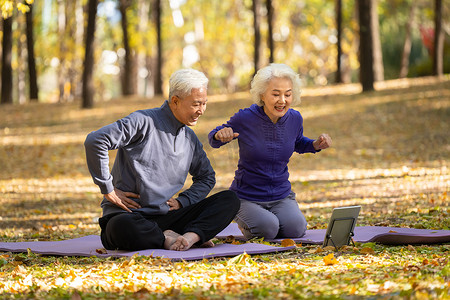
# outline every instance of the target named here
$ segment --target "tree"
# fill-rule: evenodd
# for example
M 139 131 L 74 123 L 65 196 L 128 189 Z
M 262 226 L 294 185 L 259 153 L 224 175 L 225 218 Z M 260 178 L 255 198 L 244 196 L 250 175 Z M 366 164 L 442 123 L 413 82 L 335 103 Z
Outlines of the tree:
M 13 25 L 14 29 L 15 27 L 13 39 L 16 44 L 15 51 L 16 56 L 15 61 L 15 66 L 13 75 L 15 76 L 15 85 L 13 82 L 13 88 L 15 88 L 17 92 L 15 95 L 14 99 L 18 104 L 22 104 L 26 103 L 27 96 L 26 89 L 26 55 L 27 57 L 26 49 L 26 45 L 24 45 L 26 28 L 25 16 L 21 15 L 18 15 L 15 20 L 15 25 Z
M 435 29 L 434 39 L 433 56 L 433 74 L 439 76 L 443 75 L 443 67 L 444 45 L 444 33 L 442 29 L 442 0 L 435 0 L 435 7 L 434 11 L 435 15 L 434 17 Z
M 360 80 L 364 91 L 369 91 L 374 90 L 374 65 L 373 52 L 372 23 L 371 19 L 372 15 L 372 0 L 359 0 L 358 3 L 359 29 L 360 33 L 359 60 L 360 64 Z
M 83 47 L 84 19 L 82 0 L 72 0 L 66 2 L 67 31 L 66 36 L 70 37 L 67 42 L 68 42 L 67 46 L 71 55 L 69 55 L 67 70 L 67 78 L 66 83 L 69 88 L 69 92 L 66 89 L 68 100 L 72 100 L 76 98 L 80 98 L 80 90 L 78 86 L 81 80 L 81 75 L 79 71 L 81 68 L 83 59 L 82 55 L 83 55 L 82 51 Z
M 29 86 L 29 97 L 31 101 L 38 101 L 38 95 L 39 93 L 37 81 L 36 64 L 35 59 L 34 44 L 33 13 L 33 4 L 29 4 L 29 10 L 26 14 L 26 30 L 27 56 L 28 64 Z
M 137 25 L 137 29 L 136 32 L 142 37 L 140 47 L 140 51 L 137 51 L 135 60 L 136 64 L 135 70 L 146 70 L 145 74 L 143 74 L 138 71 L 137 92 L 142 95 L 148 97 L 153 97 L 153 86 L 151 72 L 151 64 L 148 64 L 151 60 L 150 52 L 151 53 L 155 51 L 151 51 L 152 45 L 149 41 L 148 35 L 149 29 L 149 21 L 151 2 L 144 0 L 137 0 L 138 11 L 137 16 L 139 21 Z
M 268 40 L 269 56 L 269 62 L 272 63 L 274 62 L 274 45 L 273 32 L 274 14 L 274 10 L 272 2 L 272 0 L 266 0 L 267 12 L 268 33 L 268 37 L 267 42 Z
M 254 34 L 254 70 L 255 74 L 260 69 L 261 65 L 261 34 L 260 29 L 261 23 L 260 4 L 260 0 L 253 0 L 252 3 L 253 20 Z
M 413 24 L 414 22 L 414 16 L 417 2 L 413 0 L 410 5 L 410 7 L 409 16 L 405 25 L 405 38 L 403 46 L 402 54 L 401 59 L 401 64 L 399 76 L 400 78 L 404 78 L 408 75 L 409 65 L 409 59 L 411 51 L 412 41 L 411 37 Z
M 371 27 L 370 32 L 371 30 L 372 44 L 373 42 L 372 49 L 373 61 L 374 77 L 375 81 L 384 81 L 384 71 L 382 50 L 380 36 L 379 24 L 379 20 L 377 8 L 378 4 L 378 0 L 371 0 L 371 5 L 370 9 L 371 17 L 370 16 L 371 23 Z
M 67 49 L 66 29 L 68 21 L 67 22 L 68 17 L 66 14 L 66 8 L 67 6 L 66 1 L 60 0 L 57 1 L 58 11 L 58 15 L 57 20 L 58 30 L 59 52 L 58 59 L 59 57 L 58 71 L 57 69 L 58 77 L 59 98 L 59 102 L 67 101 L 65 91 L 66 87 L 67 73 L 67 55 L 68 47 Z
M 341 47 L 342 39 L 342 0 L 336 0 L 336 18 L 337 40 L 337 44 L 336 42 L 337 50 L 337 58 L 336 62 L 337 64 L 336 79 L 336 83 L 341 83 L 343 82 L 342 77 L 342 69 L 341 65 L 342 51 L 342 45 Z
M 0 104 L 13 104 L 13 84 L 12 77 L 13 79 L 11 62 L 12 60 L 12 20 L 13 16 L 3 19 L 3 30 L 2 53 L 2 61 L 1 96 Z
M 155 0 L 155 6 L 154 4 L 155 13 L 155 17 L 154 21 L 156 29 L 157 41 L 157 57 L 155 74 L 154 78 L 155 82 L 154 87 L 154 91 L 156 95 L 162 95 L 163 88 L 162 87 L 163 82 L 162 79 L 162 69 L 163 65 L 162 54 L 162 47 L 161 24 L 161 17 L 162 11 L 161 4 L 161 0 Z
M 95 35 L 96 19 L 98 0 L 89 0 L 88 5 L 88 20 L 86 32 L 85 49 L 84 69 L 83 74 L 82 80 L 83 84 L 82 99 L 82 108 L 89 108 L 93 107 L 94 103 L 94 90 L 93 79 L 94 57 L 94 43 Z
M 123 36 L 123 42 L 125 51 L 124 62 L 124 72 L 122 75 L 122 91 L 123 95 L 132 95 L 137 93 L 137 85 L 136 70 L 135 66 L 136 64 L 135 60 L 135 56 L 132 49 L 130 45 L 128 30 L 128 25 L 127 10 L 130 6 L 132 4 L 132 0 L 119 0 L 119 9 L 122 17 L 121 21 Z

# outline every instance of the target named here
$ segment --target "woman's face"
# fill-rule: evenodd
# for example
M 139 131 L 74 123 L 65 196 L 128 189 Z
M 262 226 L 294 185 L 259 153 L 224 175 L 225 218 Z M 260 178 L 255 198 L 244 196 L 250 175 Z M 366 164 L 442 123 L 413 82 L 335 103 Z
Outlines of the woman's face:
M 269 81 L 266 91 L 261 95 L 261 99 L 264 103 L 264 111 L 269 118 L 275 123 L 282 117 L 283 117 L 288 110 L 292 101 L 292 81 L 288 78 L 274 78 Z

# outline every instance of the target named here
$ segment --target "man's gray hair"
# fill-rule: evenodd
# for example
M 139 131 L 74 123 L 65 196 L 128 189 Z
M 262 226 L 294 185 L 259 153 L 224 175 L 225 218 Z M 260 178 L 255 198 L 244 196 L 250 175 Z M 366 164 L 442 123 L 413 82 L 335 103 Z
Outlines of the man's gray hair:
M 288 66 L 284 64 L 277 64 L 273 63 L 260 69 L 255 75 L 251 83 L 251 87 L 250 91 L 253 102 L 261 106 L 265 105 L 261 99 L 261 95 L 265 93 L 270 80 L 274 78 L 286 78 L 291 80 L 292 84 L 292 94 L 293 98 L 292 105 L 300 104 L 301 86 L 301 81 L 299 75 L 295 72 Z
M 169 81 L 169 97 L 168 101 L 170 102 L 173 96 L 184 97 L 189 96 L 193 89 L 203 88 L 207 89 L 208 79 L 205 74 L 199 71 L 192 69 L 180 69 L 172 74 Z

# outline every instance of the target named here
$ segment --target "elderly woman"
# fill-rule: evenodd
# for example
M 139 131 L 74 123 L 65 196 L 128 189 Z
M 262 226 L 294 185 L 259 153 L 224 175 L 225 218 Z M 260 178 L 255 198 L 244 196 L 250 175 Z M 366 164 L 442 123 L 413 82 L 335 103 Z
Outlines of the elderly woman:
M 322 134 L 315 141 L 303 135 L 303 119 L 300 113 L 289 106 L 300 103 L 300 78 L 291 68 L 283 64 L 272 64 L 259 70 L 252 80 L 250 92 L 255 103 L 249 107 L 238 111 L 227 123 L 217 127 L 209 133 L 209 142 L 212 147 L 219 148 L 237 137 L 239 146 L 239 161 L 234 180 L 231 185 L 230 190 L 236 192 L 241 202 L 240 210 L 234 219 L 246 238 L 261 237 L 268 239 L 303 236 L 306 230 L 307 222 L 301 211 L 295 198 L 295 194 L 291 189 L 287 164 L 293 152 L 302 153 L 315 153 L 331 146 L 331 138 L 326 134 Z

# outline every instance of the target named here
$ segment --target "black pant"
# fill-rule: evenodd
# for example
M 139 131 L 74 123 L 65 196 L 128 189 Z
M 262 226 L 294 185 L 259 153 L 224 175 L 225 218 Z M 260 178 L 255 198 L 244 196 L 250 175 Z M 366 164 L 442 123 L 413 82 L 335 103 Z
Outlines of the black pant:
M 145 215 L 139 212 L 128 213 L 128 212 L 107 215 L 99 219 L 99 223 L 101 228 L 101 240 L 104 247 L 109 250 L 129 250 L 134 251 L 146 249 L 163 248 L 165 239 L 163 231 L 170 229 L 182 235 L 187 232 L 193 232 L 199 235 L 200 241 L 196 244 L 201 244 L 211 239 L 226 227 L 232 221 L 239 209 L 240 205 L 240 201 L 234 192 L 227 190 L 213 195 L 195 204 L 175 210 L 170 211 L 165 215 Z

